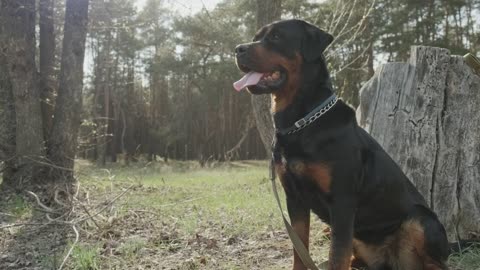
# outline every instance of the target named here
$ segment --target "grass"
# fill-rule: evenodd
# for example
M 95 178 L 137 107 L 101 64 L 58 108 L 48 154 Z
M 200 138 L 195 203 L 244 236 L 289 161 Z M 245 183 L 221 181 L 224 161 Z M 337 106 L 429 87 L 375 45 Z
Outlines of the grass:
M 124 257 L 129 260 L 135 260 L 136 257 L 140 252 L 146 245 L 147 241 L 145 239 L 137 237 L 134 237 L 129 239 L 119 247 L 118 252 Z
M 475 246 L 477 247 L 471 247 L 467 248 L 461 252 L 452 254 L 449 258 L 449 265 L 450 265 L 452 269 L 472 270 L 476 270 L 480 269 L 480 245 Z
M 126 238 L 113 239 L 119 243 L 112 255 L 106 258 L 103 265 L 106 269 L 117 267 L 120 260 L 135 261 L 141 260 L 146 254 L 155 253 L 163 258 L 157 266 L 172 267 L 167 269 L 290 269 L 291 251 L 276 204 L 273 197 L 268 176 L 267 161 L 245 161 L 200 168 L 195 162 L 152 163 L 145 165 L 135 164 L 131 167 L 110 166 L 103 171 L 84 163 L 80 164 L 79 169 L 81 184 L 85 187 L 94 187 L 97 194 L 117 194 L 120 187 L 135 185 L 116 205 L 116 228 L 126 220 L 131 225 L 131 219 L 140 214 L 151 214 L 150 218 L 156 220 L 150 224 L 146 224 L 130 229 L 139 231 L 134 234 L 122 232 L 113 234 L 126 234 Z M 325 250 L 319 253 L 322 261 L 327 254 Z M 147 233 L 149 226 L 156 227 Z M 316 226 L 324 226 L 318 221 Z M 141 223 L 147 222 L 143 217 Z
M 3 199 L 0 208 L 0 212 L 4 215 L 13 219 L 24 219 L 29 218 L 32 214 L 32 207 L 26 199 L 20 195 L 16 194 L 9 194 L 8 197 Z
M 154 242 L 141 238 L 135 238 L 128 240 L 119 248 L 124 257 L 134 260 L 140 250 L 158 249 L 165 255 L 165 265 L 174 264 L 179 269 L 289 269 L 291 261 L 290 244 L 287 237 L 271 191 L 271 187 L 268 177 L 267 163 L 259 161 L 246 161 L 221 164 L 207 168 L 200 168 L 193 162 L 175 162 L 170 164 L 154 163 L 145 166 L 139 165 L 135 168 L 126 168 L 115 166 L 100 171 L 96 169 L 87 173 L 92 178 L 105 179 L 98 187 L 106 192 L 120 182 L 136 183 L 143 187 L 128 194 L 118 210 L 123 215 L 141 209 L 156 213 L 164 234 Z M 480 249 L 471 248 L 452 255 L 449 260 L 449 265 L 454 269 L 480 269 Z M 312 225 L 312 254 L 317 263 L 325 261 L 328 257 L 328 240 L 322 232 L 323 224 L 316 219 Z M 225 259 L 223 254 L 213 251 L 220 246 L 227 247 L 233 246 L 242 249 L 242 244 L 244 249 L 234 255 L 236 259 Z M 180 253 L 184 253 L 180 260 L 175 256 Z M 249 241 L 258 243 L 248 245 Z
M 185 164 L 179 163 L 173 168 L 169 166 L 153 166 L 134 170 L 116 167 L 110 168 L 108 175 L 113 176 L 113 181 L 129 179 L 133 182 L 139 182 L 144 188 L 139 192 L 131 192 L 126 197 L 126 203 L 122 205 L 123 212 L 138 209 L 149 209 L 162 214 L 166 218 L 176 223 L 178 229 L 193 233 L 204 225 L 213 225 L 217 227 L 223 227 L 225 232 L 232 234 L 250 234 L 270 226 L 281 228 L 277 210 L 271 195 L 270 184 L 267 175 L 266 163 L 262 162 L 242 163 L 241 162 L 214 168 L 207 168 L 185 169 Z M 107 183 L 104 188 L 111 188 Z
M 79 226 L 80 240 L 68 261 L 66 269 L 85 270 L 108 269 L 167 269 L 184 270 L 207 269 L 244 270 L 249 269 L 290 269 L 292 261 L 291 245 L 285 230 L 272 193 L 268 177 L 267 162 L 259 161 L 246 161 L 212 165 L 207 168 L 201 168 L 194 162 L 173 161 L 167 164 L 161 162 L 132 164 L 128 167 L 113 165 L 101 169 L 85 161 L 77 161 L 77 167 L 81 190 L 80 195 L 92 208 L 92 214 L 120 193 L 127 192 L 95 218 L 95 222 L 89 221 Z M 323 231 L 324 225 L 317 219 L 313 217 L 311 235 L 311 255 L 318 265 L 328 259 L 329 241 Z M 449 260 L 450 269 L 480 270 L 480 248 L 470 248 L 460 253 L 452 254 Z M 2 207 L 4 212 L 18 220 L 25 220 L 32 214 L 32 207 L 22 196 L 12 195 Z M 58 265 L 62 258 L 61 251 L 41 260 L 44 265 Z M 3 241 L 8 241 L 8 236 L 13 234 L 4 233 Z M 15 253 L 8 256 L 16 259 Z M 279 192 L 284 202 L 283 192 Z M 0 241 L 0 246 L 7 246 Z M 67 244 L 65 250 L 72 246 Z
M 172 269 L 289 269 L 291 261 L 290 243 L 285 233 L 271 190 L 266 162 L 258 161 L 246 161 L 217 165 L 207 168 L 200 168 L 193 162 L 153 163 L 145 165 L 138 164 L 128 168 L 115 166 L 100 170 L 90 166 L 83 166 L 86 177 L 83 182 L 87 185 L 95 184 L 98 189 L 106 193 L 111 192 L 120 183 L 136 184 L 142 187 L 128 193 L 117 209 L 121 216 L 140 210 L 155 213 L 157 222 L 161 224 L 161 233 L 152 240 L 136 236 L 125 241 L 119 246 L 118 251 L 125 260 L 136 260 L 142 251 L 159 250 L 163 257 L 162 266 L 172 266 Z M 313 258 L 319 263 L 327 259 L 329 241 L 322 232 L 323 226 L 318 220 L 313 220 L 311 236 Z M 470 248 L 460 253 L 452 254 L 448 264 L 454 269 L 480 269 L 480 249 Z M 225 258 L 225 253 L 230 255 L 232 259 Z M 227 249 L 227 252 L 219 252 L 220 249 Z
M 16 194 L 12 194 L 5 203 L 3 207 L 3 211 L 5 211 L 5 213 L 14 217 L 17 219 L 27 218 L 27 217 L 31 216 L 32 212 L 32 208 L 30 204 L 26 201 L 24 197 L 21 196 Z
M 96 270 L 100 269 L 99 266 L 99 261 L 98 248 L 87 244 L 76 245 L 73 251 L 71 257 L 71 267 L 76 270 Z

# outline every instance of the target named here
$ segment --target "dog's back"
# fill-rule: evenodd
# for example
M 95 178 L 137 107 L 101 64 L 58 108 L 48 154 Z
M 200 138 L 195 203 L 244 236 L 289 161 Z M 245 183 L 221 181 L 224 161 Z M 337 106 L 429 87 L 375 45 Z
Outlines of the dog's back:
M 236 64 L 246 75 L 233 85 L 238 91 L 245 87 L 253 94 L 271 94 L 273 115 L 276 128 L 276 143 L 274 149 L 276 170 L 286 194 L 288 211 L 293 229 L 308 248 L 311 210 L 331 226 L 331 244 L 328 269 L 349 269 L 351 265 L 367 265 L 369 269 L 428 270 L 446 269 L 445 262 L 448 255 L 448 245 L 444 228 L 422 197 L 398 166 L 372 137 L 357 125 L 353 109 L 335 97 L 326 64 L 322 52 L 332 42 L 333 37 L 312 25 L 300 20 L 286 20 L 267 25 L 258 31 L 253 42 L 236 46 Z M 294 250 L 294 270 L 307 269 Z M 356 259 L 351 261 L 352 252 Z

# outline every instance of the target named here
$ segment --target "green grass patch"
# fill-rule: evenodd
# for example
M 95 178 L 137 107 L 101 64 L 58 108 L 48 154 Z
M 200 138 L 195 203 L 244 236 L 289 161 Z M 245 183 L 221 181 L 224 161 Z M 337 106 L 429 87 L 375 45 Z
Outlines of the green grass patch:
M 162 163 L 134 164 L 132 168 L 112 165 L 100 170 L 92 166 L 85 165 L 81 166 L 80 175 L 83 185 L 94 185 L 106 193 L 111 192 L 113 186 L 119 184 L 140 184 L 143 188 L 129 192 L 126 196 L 125 202 L 121 207 L 121 211 L 125 212 L 137 209 L 152 210 L 160 214 L 168 222 L 174 222 L 181 231 L 191 234 L 203 228 L 213 226 L 220 229 L 226 234 L 236 235 L 241 234 L 250 234 L 270 228 L 281 228 L 281 220 L 272 194 L 270 181 L 268 179 L 268 166 L 266 161 L 250 161 L 221 164 L 207 168 L 200 168 L 196 162 L 185 162 L 173 161 L 167 164 Z
M 125 258 L 130 260 L 134 260 L 139 252 L 146 246 L 147 242 L 146 240 L 138 237 L 134 237 L 129 239 L 127 239 L 123 244 L 122 243 L 118 249 L 119 254 L 120 254 Z
M 84 244 L 80 244 L 75 246 L 72 252 L 71 257 L 71 265 L 73 269 L 80 270 L 96 270 L 100 269 L 99 266 L 99 259 L 98 248 L 93 245 Z
M 32 212 L 32 207 L 28 201 L 22 196 L 17 194 L 13 194 L 4 204 L 4 211 L 8 214 L 13 215 L 14 218 L 21 219 L 31 216 Z
M 450 265 L 452 269 L 472 270 L 476 270 L 480 269 L 480 245 L 476 245 L 476 247 L 470 247 L 463 250 L 461 252 L 452 254 L 449 258 L 449 265 Z
M 176 222 L 181 230 L 192 233 L 201 228 L 213 226 L 221 229 L 226 234 L 250 234 L 260 231 L 264 231 L 268 225 L 276 227 L 281 224 L 278 215 L 273 215 L 278 213 L 271 192 L 271 187 L 268 179 L 266 166 L 243 164 L 239 163 L 233 165 L 207 169 L 200 169 L 181 171 L 168 170 L 163 173 L 146 173 L 140 181 L 144 186 L 153 188 L 151 193 L 144 193 L 140 196 L 134 192 L 128 195 L 126 209 L 143 208 L 153 209 L 166 218 Z
M 123 262 L 152 261 L 144 255 L 162 256 L 161 262 L 169 266 L 176 265 L 177 269 L 289 269 L 291 264 L 291 245 L 288 239 L 280 235 L 284 230 L 268 177 L 268 163 L 263 161 L 248 161 L 214 165 L 207 168 L 200 168 L 196 162 L 185 162 L 173 161 L 167 164 L 161 162 L 132 164 L 129 168 L 111 164 L 102 170 L 86 163 L 80 165 L 79 174 L 82 185 L 101 194 L 113 197 L 129 186 L 134 186 L 115 206 L 116 218 L 122 222 L 111 228 L 123 231 L 124 237 L 119 240 L 120 245 L 113 250 L 116 255 L 106 260 L 110 268 L 127 269 Z M 320 263 L 328 259 L 329 242 L 322 231 L 324 225 L 313 217 L 311 237 L 311 252 L 314 259 Z M 474 270 L 480 269 L 480 249 L 471 248 L 452 255 L 449 259 L 450 269 Z M 83 247 L 79 250 L 75 265 L 82 267 L 95 264 L 98 259 L 96 252 Z M 131 213 L 152 213 L 146 219 Z M 280 198 L 284 203 L 284 193 L 278 184 Z M 98 269 L 96 268 L 73 268 L 77 269 Z

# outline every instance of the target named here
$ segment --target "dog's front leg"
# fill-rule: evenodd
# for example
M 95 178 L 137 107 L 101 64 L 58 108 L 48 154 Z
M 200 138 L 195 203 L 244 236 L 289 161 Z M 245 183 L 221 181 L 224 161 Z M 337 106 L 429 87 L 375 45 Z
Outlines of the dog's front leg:
M 355 206 L 352 197 L 348 196 L 343 196 L 340 198 L 335 198 L 330 211 L 331 223 L 331 244 L 329 256 L 329 270 L 345 270 L 350 269 L 350 265 L 352 253 L 352 249 L 354 217 Z
M 310 219 L 310 209 L 304 205 L 300 198 L 292 198 L 287 195 L 287 204 L 288 212 L 293 228 L 296 233 L 300 238 L 308 251 L 309 241 Z M 307 268 L 303 263 L 300 258 L 295 249 L 293 249 L 294 253 L 294 257 L 293 270 L 306 270 Z

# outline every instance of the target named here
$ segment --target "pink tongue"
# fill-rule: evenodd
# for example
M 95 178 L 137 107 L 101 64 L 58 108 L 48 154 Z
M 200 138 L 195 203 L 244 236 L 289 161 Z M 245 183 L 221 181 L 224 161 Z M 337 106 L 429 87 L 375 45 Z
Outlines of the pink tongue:
M 233 84 L 234 88 L 238 91 L 240 91 L 244 88 L 251 85 L 255 85 L 259 82 L 263 75 L 262 73 L 254 72 L 253 71 L 248 73 L 238 81 Z

